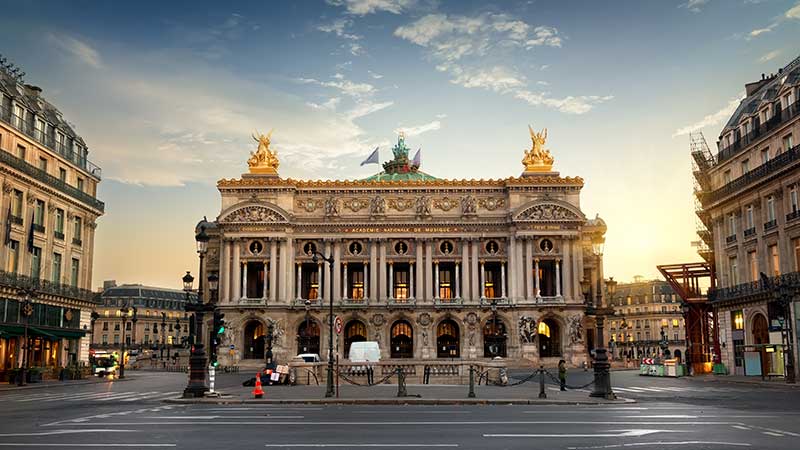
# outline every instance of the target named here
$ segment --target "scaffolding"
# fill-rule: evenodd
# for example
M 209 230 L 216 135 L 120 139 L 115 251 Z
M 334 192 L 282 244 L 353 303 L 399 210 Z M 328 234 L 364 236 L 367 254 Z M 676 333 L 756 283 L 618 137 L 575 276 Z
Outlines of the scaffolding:
M 709 148 L 702 132 L 690 132 L 690 151 L 692 158 L 692 167 L 694 178 L 694 186 L 696 221 L 696 229 L 700 239 L 691 244 L 697 248 L 697 252 L 707 263 L 714 264 L 714 242 L 710 215 L 704 210 L 704 200 L 712 190 L 711 180 L 708 172 L 716 163 L 715 158 Z

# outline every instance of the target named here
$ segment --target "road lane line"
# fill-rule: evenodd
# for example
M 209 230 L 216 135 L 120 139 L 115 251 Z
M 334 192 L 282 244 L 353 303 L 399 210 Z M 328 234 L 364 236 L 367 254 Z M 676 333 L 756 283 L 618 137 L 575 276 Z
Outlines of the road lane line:
M 630 421 L 626 422 L 616 421 L 410 421 L 406 422 L 398 421 L 377 422 L 373 421 L 295 421 L 277 422 L 265 420 L 259 421 L 252 420 L 248 421 L 230 421 L 218 420 L 212 422 L 168 421 L 140 421 L 118 422 L 100 422 L 104 426 L 125 426 L 148 425 L 164 426 L 169 425 L 205 425 L 226 426 L 237 425 L 246 426 L 250 425 L 277 426 L 309 426 L 313 425 L 324 426 L 352 426 L 356 425 L 373 426 L 442 426 L 446 425 L 455 426 L 490 425 L 610 425 L 614 426 L 625 425 L 635 426 L 650 425 L 658 426 L 677 425 L 693 426 L 714 425 L 728 425 L 741 424 L 740 422 L 720 421 L 691 421 L 675 422 L 655 421 Z M 96 423 L 65 423 L 61 425 L 82 426 L 96 426 Z
M 750 426 L 757 429 L 761 430 L 770 431 L 787 435 L 795 437 L 800 437 L 800 434 L 788 431 L 781 430 L 772 428 L 763 427 L 755 425 L 748 425 Z
M 426 448 L 443 447 L 459 447 L 459 444 L 409 444 L 395 443 L 391 444 L 381 443 L 356 444 L 352 443 L 348 443 L 336 444 L 332 443 L 326 444 L 318 444 L 314 443 L 308 444 L 292 444 L 265 444 L 265 447 L 276 448 L 293 448 L 297 447 L 316 448 L 320 448 L 333 447 L 338 448 L 343 447 L 347 448 L 378 447 L 382 448 L 386 447 L 397 448 L 420 447 Z
M 744 426 L 736 425 L 732 425 L 733 428 L 736 428 L 742 430 L 750 431 L 751 429 L 751 428 Z
M 717 445 L 724 446 L 751 447 L 752 445 L 748 443 L 736 443 L 713 441 L 655 441 L 653 442 L 643 442 L 619 444 L 614 444 L 595 446 L 567 447 L 570 450 L 608 449 L 609 448 L 641 447 L 649 447 L 661 445 Z
M 670 430 L 644 429 L 634 429 L 630 430 L 611 430 L 607 433 L 570 434 L 529 434 L 531 433 L 519 434 L 508 433 L 500 434 L 483 434 L 483 437 L 502 438 L 563 438 L 586 437 L 639 437 L 659 433 L 682 432 L 684 431 Z
M 63 430 L 56 430 L 39 432 L 21 433 L 8 433 L 0 434 L 0 437 L 10 437 L 33 436 L 48 436 L 52 435 L 75 434 L 91 433 L 110 432 L 126 433 L 135 432 L 139 432 L 136 430 L 108 429 L 95 429 L 69 430 L 65 429 Z
M 140 396 L 145 394 L 140 392 L 126 392 L 103 398 L 97 399 L 97 401 L 102 401 L 121 400 L 125 398 Z M 146 393 L 148 395 L 156 394 L 161 393 L 158 391 L 150 391 L 152 392 Z
M 113 447 L 130 447 L 134 448 L 165 447 L 177 447 L 177 444 L 167 444 L 159 443 L 155 444 L 147 443 L 0 443 L 0 446 L 5 447 L 79 447 L 83 448 L 90 447 L 98 447 L 102 448 Z
M 782 434 L 769 431 L 762 431 L 762 434 L 778 437 L 786 437 L 786 436 Z

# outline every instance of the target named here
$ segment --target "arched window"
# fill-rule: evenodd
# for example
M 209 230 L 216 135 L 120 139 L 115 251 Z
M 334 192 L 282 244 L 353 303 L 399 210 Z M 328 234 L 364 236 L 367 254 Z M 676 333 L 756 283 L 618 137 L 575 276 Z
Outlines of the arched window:
M 410 323 L 404 320 L 399 320 L 392 325 L 391 329 L 390 350 L 391 358 L 413 358 L 413 331 Z
M 491 317 L 486 323 L 483 328 L 484 346 L 484 357 L 494 357 L 498 356 L 503 357 L 507 357 L 507 334 L 505 326 L 499 318 L 495 321 L 494 317 Z
M 366 325 L 359 320 L 352 320 L 344 327 L 344 352 L 345 358 L 349 358 L 349 350 L 352 343 L 357 342 L 362 342 L 367 340 L 367 332 Z
M 538 328 L 539 349 L 540 357 L 558 357 L 562 355 L 560 335 L 560 328 L 557 322 L 551 319 L 545 319 L 539 323 Z
M 459 326 L 451 319 L 446 319 L 439 323 L 437 327 L 437 358 L 458 358 L 460 354 Z
M 316 321 L 310 319 L 302 321 L 298 327 L 298 354 L 310 353 L 311 354 L 319 354 L 320 350 L 320 327 Z
M 244 359 L 260 359 L 264 358 L 265 346 L 265 335 L 264 326 L 260 321 L 252 320 L 247 322 L 244 328 L 244 337 L 243 341 L 244 345 Z M 154 327 L 154 334 L 158 328 Z

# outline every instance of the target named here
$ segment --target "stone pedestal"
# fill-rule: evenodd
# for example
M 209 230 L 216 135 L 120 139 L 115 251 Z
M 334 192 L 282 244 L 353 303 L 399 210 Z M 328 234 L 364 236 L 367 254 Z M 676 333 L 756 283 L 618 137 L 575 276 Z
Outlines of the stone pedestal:
M 538 349 L 536 344 L 530 343 L 524 343 L 521 347 L 521 353 L 522 358 L 526 360 L 530 360 L 535 362 L 538 361 Z

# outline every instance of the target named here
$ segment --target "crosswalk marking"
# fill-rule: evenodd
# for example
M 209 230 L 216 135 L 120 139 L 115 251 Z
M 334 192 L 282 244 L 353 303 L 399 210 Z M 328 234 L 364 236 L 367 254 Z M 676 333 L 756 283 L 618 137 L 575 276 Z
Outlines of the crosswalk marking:
M 626 387 L 611 387 L 615 391 L 643 394 L 650 394 L 655 393 L 668 394 L 685 393 L 708 392 L 724 393 L 727 392 L 736 392 L 736 389 L 726 388 L 707 388 L 683 387 L 654 387 L 632 386 Z
M 130 402 L 148 400 L 152 401 L 172 397 L 179 396 L 179 392 L 152 391 L 138 392 L 134 391 L 130 392 L 123 392 L 103 391 L 101 392 L 95 392 L 61 393 L 57 394 L 47 393 L 21 393 L 11 396 L 0 396 L 0 403 L 9 402 L 25 403 L 38 402 L 48 403 L 53 402 L 109 402 L 113 401 Z

